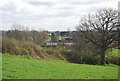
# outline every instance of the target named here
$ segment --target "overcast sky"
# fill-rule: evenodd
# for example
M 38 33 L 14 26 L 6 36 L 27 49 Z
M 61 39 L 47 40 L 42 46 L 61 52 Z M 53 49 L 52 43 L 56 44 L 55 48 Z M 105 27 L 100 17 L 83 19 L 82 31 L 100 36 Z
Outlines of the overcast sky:
M 1 27 L 0 30 L 6 30 L 10 29 L 11 25 L 11 24 L 16 23 L 21 24 L 27 26 L 29 26 L 29 29 L 34 29 L 38 30 L 43 29 L 51 31 L 58 30 L 74 30 L 76 25 L 78 25 L 81 17 L 84 16 L 89 13 L 94 13 L 98 10 L 104 8 L 113 8 L 117 9 L 119 0 L 0 0 L 0 18 L 1 24 L 0 22 Z

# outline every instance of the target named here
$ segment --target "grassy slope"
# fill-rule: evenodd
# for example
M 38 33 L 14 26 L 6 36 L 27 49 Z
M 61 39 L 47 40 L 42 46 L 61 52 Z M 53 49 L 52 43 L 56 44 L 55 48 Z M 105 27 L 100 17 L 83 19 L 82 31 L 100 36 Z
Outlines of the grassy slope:
M 21 78 L 26 79 L 88 79 L 86 78 L 93 79 L 103 79 L 101 78 L 108 79 L 117 79 L 118 77 L 118 66 L 112 65 L 103 66 L 93 65 L 77 64 L 69 63 L 62 61 L 51 61 L 43 60 L 29 59 L 25 57 L 21 56 L 17 56 L 5 54 L 3 54 L 3 78 L 6 79 L 17 79 L 15 78 L 23 79 Z

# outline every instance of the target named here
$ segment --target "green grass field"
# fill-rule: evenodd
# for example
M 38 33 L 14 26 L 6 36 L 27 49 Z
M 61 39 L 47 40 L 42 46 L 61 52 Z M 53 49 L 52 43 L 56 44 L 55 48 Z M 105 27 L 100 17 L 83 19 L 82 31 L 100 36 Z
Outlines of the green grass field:
M 118 66 L 114 65 L 104 65 L 106 66 L 98 65 L 90 65 L 80 64 L 68 63 L 63 61 L 57 60 L 52 61 L 48 60 L 40 60 L 24 57 L 26 56 L 18 56 L 6 54 L 2 54 L 3 59 L 2 61 L 3 65 L 2 67 L 3 75 L 3 79 L 117 79 L 118 77 Z

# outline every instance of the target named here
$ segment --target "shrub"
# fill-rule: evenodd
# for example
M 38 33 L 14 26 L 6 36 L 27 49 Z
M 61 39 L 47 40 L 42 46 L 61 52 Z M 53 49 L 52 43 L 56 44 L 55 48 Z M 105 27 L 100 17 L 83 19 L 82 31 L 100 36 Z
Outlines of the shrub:
M 100 64 L 100 55 L 95 55 L 89 52 L 87 53 L 83 56 L 82 61 L 88 64 L 94 64 L 92 65 Z
M 55 47 L 57 48 L 53 47 L 50 47 L 45 49 L 46 50 L 46 54 L 47 53 L 50 55 L 54 56 L 59 59 L 64 60 L 66 60 L 62 51 L 60 51 L 64 48 L 60 47 Z
M 22 47 L 17 49 L 21 50 L 20 51 L 20 54 L 23 55 L 27 55 L 28 54 L 28 50 Z
M 120 65 L 120 61 L 119 63 L 120 59 L 120 54 L 119 56 L 120 52 L 120 49 L 113 49 L 110 51 L 111 50 L 107 50 L 106 55 L 106 62 L 108 63 Z
M 2 53 L 6 53 L 18 55 L 29 55 L 34 57 L 38 56 L 43 58 L 43 54 L 45 53 L 43 49 L 39 48 L 38 45 L 34 44 L 33 42 L 25 41 L 21 41 L 13 39 L 12 39 L 5 37 L 2 39 L 2 46 L 3 44 L 2 49 Z
M 15 54 L 19 54 L 20 52 L 20 50 L 19 50 L 17 45 L 16 42 L 17 44 L 16 40 L 7 38 L 7 37 L 3 38 L 2 39 L 2 53 L 6 53 Z
M 40 46 L 37 44 L 36 44 L 33 42 L 22 40 L 17 40 L 12 38 L 4 37 L 3 36 L 2 42 L 3 44 L 2 49 L 2 53 L 7 53 L 17 55 L 31 56 L 32 57 L 42 59 L 54 59 L 65 60 L 64 55 L 63 57 L 61 50 L 63 50 L 59 47 L 55 49 L 56 48 L 44 48 Z
M 72 51 L 70 55 L 71 55 L 69 59 L 70 62 L 84 64 L 95 64 L 93 65 L 97 64 L 100 64 L 100 56 L 99 55 L 95 55 L 95 54 L 91 52 L 81 51 Z

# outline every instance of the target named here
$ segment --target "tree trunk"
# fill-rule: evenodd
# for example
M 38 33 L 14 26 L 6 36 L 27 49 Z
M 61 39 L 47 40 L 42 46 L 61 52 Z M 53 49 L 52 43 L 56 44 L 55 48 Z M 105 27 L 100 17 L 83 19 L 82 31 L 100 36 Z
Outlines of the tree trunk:
M 104 65 L 105 63 L 105 50 L 106 52 L 105 48 L 102 48 L 101 55 L 101 65 Z

